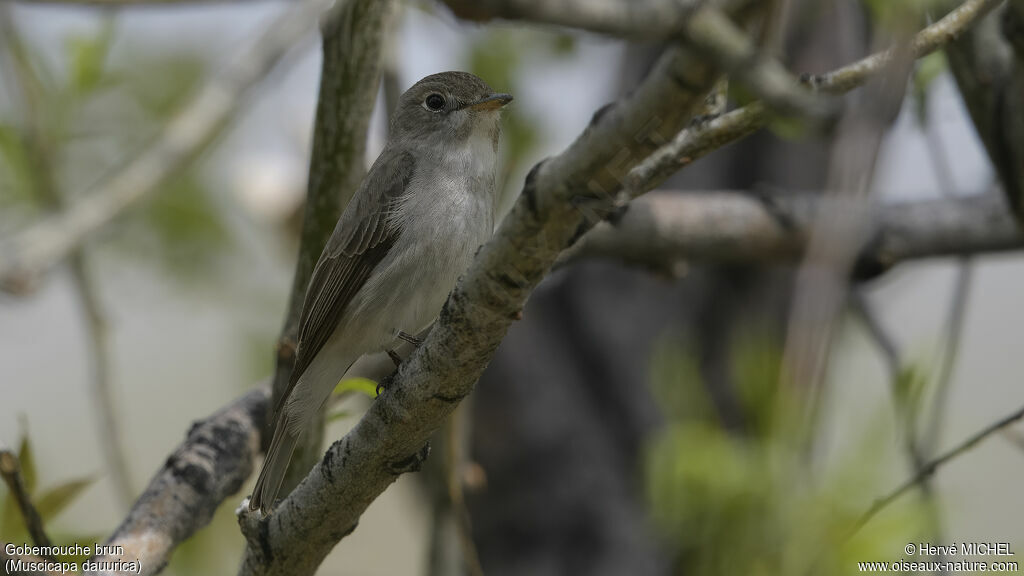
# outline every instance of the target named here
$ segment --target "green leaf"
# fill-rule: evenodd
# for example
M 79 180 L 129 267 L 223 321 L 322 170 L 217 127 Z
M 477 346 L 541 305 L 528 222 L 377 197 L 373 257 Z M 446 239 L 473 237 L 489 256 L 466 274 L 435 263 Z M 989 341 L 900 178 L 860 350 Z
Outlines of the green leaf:
M 124 85 L 142 109 L 155 119 L 165 119 L 182 105 L 186 98 L 195 92 L 205 72 L 205 63 L 198 55 L 183 53 L 153 55 L 143 53 L 127 63 L 124 69 L 116 71 L 115 75 L 124 80 Z
M 24 541 L 28 535 L 20 514 L 17 504 L 14 497 L 8 493 L 5 499 L 1 517 L 0 518 L 0 540 L 7 542 L 17 542 Z
M 19 201 L 24 202 L 31 201 L 35 187 L 34 174 L 24 142 L 18 129 L 12 125 L 0 124 L 0 188 L 5 194 L 1 197 L 4 203 Z
M 219 258 L 230 244 L 230 236 L 223 215 L 213 200 L 212 194 L 195 175 L 187 174 L 176 179 L 154 195 L 142 209 L 125 220 L 123 234 L 119 235 L 117 247 L 147 264 L 157 264 L 176 280 L 208 280 L 217 269 Z
M 99 86 L 104 76 L 104 70 L 114 35 L 113 20 L 107 19 L 96 33 L 88 36 L 74 35 L 65 39 L 65 50 L 68 62 L 68 84 L 73 92 L 82 95 L 92 92 Z
M 895 400 L 901 407 L 905 408 L 912 419 L 916 419 L 925 392 L 930 382 L 930 377 L 927 369 L 920 366 L 908 365 L 901 369 L 894 383 L 894 390 Z
M 18 456 L 22 479 L 27 493 L 30 495 L 34 494 L 37 478 L 35 459 L 29 438 L 27 421 L 21 418 L 21 440 L 17 456 Z
M 912 93 L 913 101 L 915 105 L 916 118 L 920 126 L 926 125 L 927 120 L 929 90 L 935 79 L 945 73 L 948 68 L 948 62 L 942 51 L 932 53 L 918 61 L 913 78 Z
M 87 488 L 95 482 L 95 477 L 86 477 L 65 482 L 46 491 L 36 499 L 37 510 L 44 521 L 48 521 L 60 513 L 69 505 Z
M 346 419 L 354 415 L 354 412 L 350 410 L 340 410 L 332 413 L 327 416 L 327 423 L 329 423 L 341 420 Z
M 339 395 L 351 392 L 361 393 L 371 398 L 377 397 L 377 383 L 371 380 L 364 378 L 351 378 L 340 381 L 333 392 L 333 395 Z

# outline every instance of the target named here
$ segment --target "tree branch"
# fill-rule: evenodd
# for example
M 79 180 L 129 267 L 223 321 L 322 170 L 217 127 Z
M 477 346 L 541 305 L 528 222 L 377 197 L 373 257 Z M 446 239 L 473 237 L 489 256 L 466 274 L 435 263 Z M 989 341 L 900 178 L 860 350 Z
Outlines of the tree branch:
M 14 499 L 18 506 L 27 529 L 35 545 L 41 547 L 50 547 L 52 544 L 44 528 L 42 519 L 31 500 L 22 478 L 18 457 L 12 452 L 6 449 L 0 449 L 0 475 L 9 488 L 9 497 Z M 53 556 L 47 555 L 45 559 L 54 560 Z
M 654 189 L 679 170 L 716 149 L 750 135 L 768 125 L 772 115 L 764 103 L 759 101 L 720 115 L 696 120 L 690 127 L 676 135 L 670 143 L 655 153 L 631 174 L 627 186 L 633 196 Z M 1000 4 L 1003 0 L 966 0 L 957 8 L 916 35 L 911 45 L 912 57 L 919 58 L 937 50 L 966 32 L 976 22 Z M 894 50 L 887 50 L 869 56 L 827 74 L 804 76 L 807 83 L 816 90 L 828 93 L 846 92 L 862 85 L 884 68 L 894 56 Z
M 691 12 L 701 4 L 702 0 L 442 0 L 456 16 L 464 19 L 485 22 L 495 19 L 518 20 L 570 27 L 598 33 L 607 34 L 653 42 L 667 40 L 678 35 Z
M 745 192 L 717 191 L 713 192 L 654 192 L 632 202 L 627 210 L 613 222 L 603 222 L 585 235 L 577 245 L 563 254 L 558 264 L 589 258 L 610 258 L 632 265 L 665 269 L 675 263 L 689 261 L 737 264 L 792 263 L 802 258 L 811 225 L 825 200 L 818 194 L 796 194 L 773 197 L 758 196 Z M 908 260 L 999 252 L 1024 249 L 1024 233 L 1006 210 L 1006 203 L 998 193 L 920 201 L 879 206 L 874 216 L 875 227 L 861 248 L 855 268 L 855 275 L 860 279 L 873 278 Z
M 192 425 L 183 443 L 175 449 L 135 503 L 126 518 L 107 541 L 107 545 L 122 547 L 123 553 L 120 557 L 94 558 L 98 560 L 139 560 L 144 574 L 156 574 L 165 567 L 175 547 L 209 523 L 218 507 L 225 499 L 239 491 L 251 474 L 261 449 L 261 434 L 269 401 L 269 385 L 265 383 L 207 418 Z
M 830 102 L 800 84 L 779 61 L 767 55 L 727 16 L 713 7 L 705 7 L 693 13 L 685 25 L 682 35 L 687 43 L 715 62 L 718 67 L 742 84 L 774 110 L 783 114 L 798 115 L 813 119 L 824 117 L 833 107 Z
M 18 293 L 30 289 L 41 275 L 59 262 L 108 223 L 159 189 L 161 185 L 193 161 L 206 146 L 210 144 L 240 109 L 239 102 L 290 50 L 313 26 L 330 0 L 309 0 L 296 5 L 272 23 L 247 51 L 211 79 L 155 140 L 124 166 L 98 184 L 78 202 L 69 205 L 68 209 L 34 224 L 15 236 L 0 241 L 0 290 Z
M 951 450 L 924 465 L 918 473 L 891 492 L 878 500 L 862 515 L 854 525 L 847 537 L 852 537 L 882 510 L 891 504 L 904 494 L 936 473 L 939 468 L 959 456 L 967 452 L 990 436 L 1001 431 L 1016 422 L 1024 418 L 1024 406 L 1015 412 L 995 422 L 973 435 Z

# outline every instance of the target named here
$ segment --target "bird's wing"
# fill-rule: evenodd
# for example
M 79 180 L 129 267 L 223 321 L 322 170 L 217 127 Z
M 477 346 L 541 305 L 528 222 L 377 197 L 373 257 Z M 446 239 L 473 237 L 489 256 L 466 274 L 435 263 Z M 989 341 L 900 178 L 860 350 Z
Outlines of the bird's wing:
M 278 413 L 304 372 L 332 334 L 349 303 L 390 249 L 400 232 L 388 223 L 406 189 L 415 169 L 414 157 L 406 151 L 386 151 L 376 161 L 343 213 L 326 245 L 314 270 L 306 294 L 300 319 L 295 363 L 288 386 L 277 407 Z

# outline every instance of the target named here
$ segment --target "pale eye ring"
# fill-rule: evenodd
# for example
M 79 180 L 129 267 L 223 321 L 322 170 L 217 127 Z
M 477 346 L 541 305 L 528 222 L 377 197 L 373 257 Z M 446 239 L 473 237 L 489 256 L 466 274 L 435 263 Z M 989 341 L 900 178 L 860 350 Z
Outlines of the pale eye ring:
M 425 99 L 423 105 L 428 111 L 435 112 L 439 112 L 444 109 L 446 102 L 445 98 L 441 94 L 435 93 L 430 93 Z

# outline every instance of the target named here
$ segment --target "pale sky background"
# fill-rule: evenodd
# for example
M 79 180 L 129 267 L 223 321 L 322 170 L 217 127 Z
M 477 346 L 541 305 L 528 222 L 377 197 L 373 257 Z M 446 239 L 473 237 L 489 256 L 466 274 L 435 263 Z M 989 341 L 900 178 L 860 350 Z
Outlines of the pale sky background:
M 250 353 L 240 331 L 275 332 L 279 324 L 291 277 L 290 256 L 250 231 L 245 237 L 244 265 L 252 271 L 231 284 L 241 297 L 176 289 L 150 270 L 122 266 L 114 259 L 99 259 L 103 296 L 113 330 L 114 376 L 134 485 L 141 488 L 192 423 L 238 395 L 255 380 L 241 361 Z M 66 272 L 58 271 L 38 292 L 24 299 L 0 298 L 0 444 L 17 442 L 17 415 L 27 415 L 44 483 L 99 472 L 97 439 L 88 391 L 83 331 Z M 1019 344 L 1024 312 L 1017 299 L 1024 290 L 1024 260 L 1018 254 L 979 259 L 941 445 L 947 447 L 1024 404 L 1024 355 Z M 319 49 L 312 35 L 300 54 L 270 78 L 203 167 L 221 185 L 223 201 L 237 201 L 258 179 L 270 198 L 302 184 L 319 72 Z M 950 541 L 1024 541 L 1024 503 L 1018 493 L 1024 473 L 1024 453 L 997 436 L 937 474 Z M 546 138 L 536 158 L 559 152 L 583 129 L 594 110 L 611 98 L 618 75 L 621 43 L 581 34 L 576 55 L 566 60 L 527 62 L 530 78 L 514 103 L 539 121 Z M 855 320 L 845 325 L 832 367 L 833 383 L 827 406 L 825 450 L 840 453 L 881 420 L 889 427 L 890 451 L 876 455 L 893 487 L 909 474 L 894 433 L 883 366 Z M 338 546 L 321 573 L 353 575 L 419 574 L 425 557 L 426 511 L 416 498 L 414 479 L 406 475 L 372 506 L 355 533 Z M 126 10 L 119 24 L 119 49 L 131 42 L 171 46 L 190 45 L 228 57 L 242 48 L 283 5 L 272 1 L 167 9 Z M 909 357 L 934 366 L 955 268 L 947 261 L 905 265 L 871 287 L 870 299 Z M 478 28 L 409 8 L 401 22 L 398 58 L 403 89 L 428 73 L 464 67 L 464 48 Z M 928 128 L 943 138 L 958 193 L 983 192 L 993 175 L 949 77 L 934 83 Z M 887 199 L 917 199 L 938 194 L 923 135 L 907 108 L 887 140 L 874 187 Z M 44 7 L 15 10 L 35 46 L 60 47 L 61 38 L 71 30 L 92 30 L 94 11 L 76 8 Z M 107 534 L 122 516 L 102 479 L 56 523 L 60 529 Z M 375 156 L 381 144 L 383 115 L 377 110 L 369 154 Z M 225 569 L 233 571 L 238 554 L 225 552 Z

